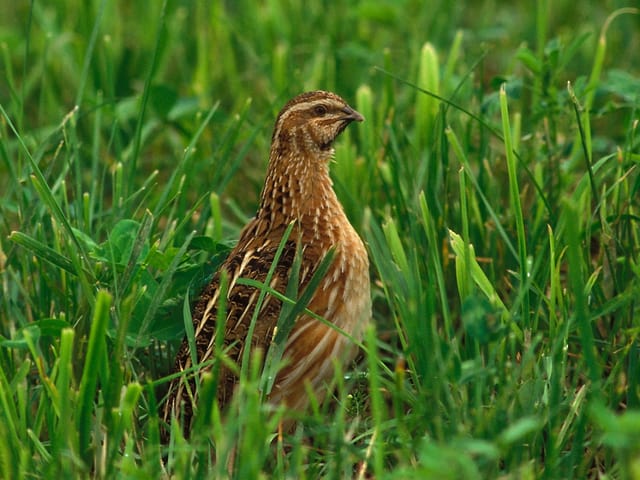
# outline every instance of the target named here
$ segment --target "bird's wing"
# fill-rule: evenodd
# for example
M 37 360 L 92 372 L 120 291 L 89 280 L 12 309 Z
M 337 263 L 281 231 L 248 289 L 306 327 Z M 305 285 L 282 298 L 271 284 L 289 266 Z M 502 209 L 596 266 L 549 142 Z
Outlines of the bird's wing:
M 203 290 L 192 312 L 197 358 L 199 365 L 215 357 L 215 335 L 218 320 L 218 302 L 220 294 L 220 271 L 226 271 L 228 279 L 225 332 L 222 346 L 226 357 L 239 366 L 247 342 L 246 337 L 262 290 L 237 282 L 242 278 L 265 283 L 283 234 L 273 233 L 267 236 L 255 235 L 257 226 L 251 222 L 244 230 L 239 242 L 209 284 Z M 193 375 L 176 379 L 171 383 L 164 413 L 165 422 L 179 413 L 181 400 L 185 401 L 183 406 L 184 424 L 188 426 L 195 401 L 195 382 Z M 271 341 L 281 308 L 281 301 L 268 294 L 263 297 L 250 346 L 266 349 Z M 296 249 L 296 241 L 287 240 L 269 282 L 271 288 L 284 293 Z M 218 401 L 221 408 L 229 401 L 238 378 L 229 368 L 221 368 L 218 380 Z M 176 358 L 175 371 L 183 371 L 192 367 L 192 357 L 187 338 L 184 338 Z M 208 364 L 201 372 L 212 369 Z

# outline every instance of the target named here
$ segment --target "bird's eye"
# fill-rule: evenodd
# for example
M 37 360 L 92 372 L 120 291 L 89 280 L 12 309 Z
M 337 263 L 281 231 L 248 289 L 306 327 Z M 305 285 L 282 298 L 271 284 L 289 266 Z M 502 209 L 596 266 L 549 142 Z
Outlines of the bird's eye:
M 315 106 L 313 111 L 316 116 L 324 116 L 327 112 L 328 111 L 326 105 L 322 104 Z

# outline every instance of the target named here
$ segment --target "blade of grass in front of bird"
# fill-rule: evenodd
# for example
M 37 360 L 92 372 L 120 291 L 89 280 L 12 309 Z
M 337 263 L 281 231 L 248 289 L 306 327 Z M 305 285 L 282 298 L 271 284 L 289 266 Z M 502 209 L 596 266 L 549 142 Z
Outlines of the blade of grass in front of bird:
M 273 261 L 265 278 L 263 286 L 259 287 L 259 293 L 247 333 L 246 339 L 253 339 L 253 332 L 263 303 L 268 291 L 267 286 L 271 285 L 272 279 L 288 240 L 295 225 L 295 222 L 291 222 L 287 227 L 279 244 L 275 253 Z M 244 348 L 241 361 L 241 379 L 247 377 L 247 370 L 251 354 L 251 348 Z
M 195 413 L 190 435 L 193 438 L 201 437 L 206 438 L 211 421 L 212 411 L 217 402 L 216 391 L 216 379 L 211 371 L 207 371 L 199 375 L 199 380 L 197 388 L 198 394 L 198 407 Z
M 324 278 L 334 258 L 335 249 L 331 248 L 325 255 L 313 274 L 299 298 L 297 290 L 299 284 L 298 279 L 299 272 L 302 262 L 302 248 L 297 250 L 286 291 L 286 297 L 290 299 L 297 299 L 294 304 L 284 302 L 276 327 L 272 344 L 267 353 L 261 387 L 263 395 L 267 395 L 271 392 L 282 357 L 286 343 L 299 315 L 304 312 L 313 295 Z
M 215 429 L 221 428 L 220 421 L 220 411 L 216 396 L 219 382 L 220 369 L 223 363 L 231 364 L 225 356 L 224 345 L 227 317 L 227 305 L 229 293 L 229 276 L 227 270 L 222 269 L 219 274 L 219 293 L 216 309 L 216 318 L 214 344 L 214 357 L 210 372 L 211 376 L 211 393 L 205 394 L 213 397 L 209 399 L 210 403 L 207 407 L 208 411 L 206 418 L 208 423 Z M 189 342 L 192 361 L 193 366 L 197 364 L 195 339 L 193 330 L 193 326 L 189 326 L 190 331 L 187 337 Z M 185 321 L 192 322 L 192 318 L 191 313 L 187 311 L 188 306 L 185 302 Z M 198 375 L 196 375 L 196 382 L 199 381 Z M 238 367 L 234 365 L 231 367 Z
M 185 338 L 189 346 L 190 357 L 192 366 L 198 365 L 198 355 L 196 345 L 195 333 L 191 311 L 191 308 L 189 296 L 189 292 L 187 289 L 183 303 L 182 311 L 185 333 Z M 196 374 L 195 379 L 196 391 L 199 381 L 199 376 Z M 196 392 L 190 392 L 193 394 Z
M 289 336 L 295 322 L 296 316 L 289 315 L 297 305 L 286 302 L 282 302 L 279 316 L 271 338 L 271 344 L 266 353 L 264 366 L 260 384 L 260 389 L 263 399 L 266 399 L 270 393 L 275 380 L 282 356 L 286 340 Z M 294 301 L 298 298 L 299 278 L 302 261 L 302 252 L 301 243 L 298 241 L 292 265 L 290 269 L 289 277 L 285 291 L 285 296 Z M 304 310 L 307 304 L 303 304 L 300 311 Z
M 214 339 L 214 356 L 211 368 L 200 375 L 196 372 L 195 378 L 199 407 L 194 420 L 192 435 L 197 438 L 198 434 L 205 439 L 211 428 L 218 430 L 220 418 L 220 412 L 217 400 L 217 390 L 221 365 L 225 360 L 224 343 L 227 315 L 228 287 L 229 278 L 226 270 L 222 269 L 219 274 L 219 293 L 216 308 L 216 317 Z M 186 335 L 189 345 L 192 365 L 198 366 L 197 349 L 195 335 L 189 303 L 185 300 L 183 311 L 187 331 Z M 217 455 L 222 456 L 222 447 L 218 445 Z

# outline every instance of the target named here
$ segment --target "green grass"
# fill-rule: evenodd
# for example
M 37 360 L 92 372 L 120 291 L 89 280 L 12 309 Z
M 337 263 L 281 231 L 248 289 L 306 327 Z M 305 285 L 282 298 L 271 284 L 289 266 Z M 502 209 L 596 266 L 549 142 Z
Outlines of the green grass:
M 640 74 L 640 12 L 619 2 L 536 2 L 477 2 L 303 2 L 147 2 L 12 2 L 0 1 L 0 434 L 0 478 L 125 477 L 225 478 L 235 457 L 235 478 L 640 478 Z M 259 355 L 245 359 L 240 392 L 225 416 L 215 404 L 216 375 L 205 375 L 198 386 L 201 405 L 190 440 L 174 425 L 169 446 L 160 445 L 158 407 L 192 300 L 255 210 L 264 175 L 273 119 L 287 98 L 312 87 L 337 91 L 366 116 L 366 123 L 350 127 L 340 139 L 332 168 L 336 189 L 352 222 L 366 241 L 372 264 L 374 327 L 366 332 L 359 364 L 339 366 L 332 401 L 312 405 L 292 434 L 275 435 L 282 413 L 261 402 Z M 277 364 L 279 351 L 264 353 Z M 291 302 L 289 311 L 299 311 L 303 304 Z

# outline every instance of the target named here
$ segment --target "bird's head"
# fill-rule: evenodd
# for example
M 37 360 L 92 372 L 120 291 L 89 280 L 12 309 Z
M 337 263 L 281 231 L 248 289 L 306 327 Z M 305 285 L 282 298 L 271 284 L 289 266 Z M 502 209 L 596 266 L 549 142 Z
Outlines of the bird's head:
M 287 103 L 279 113 L 275 125 L 272 140 L 273 147 L 279 149 L 296 148 L 299 154 L 319 155 L 323 157 L 330 157 L 333 152 L 333 142 L 344 129 L 353 121 L 363 122 L 364 117 L 347 104 L 341 97 L 330 92 L 322 91 L 313 91 L 298 95 Z

